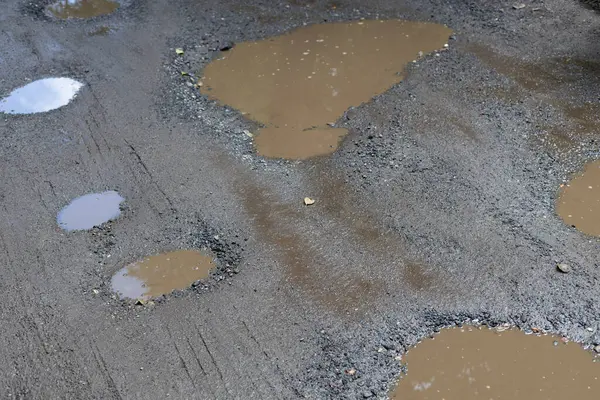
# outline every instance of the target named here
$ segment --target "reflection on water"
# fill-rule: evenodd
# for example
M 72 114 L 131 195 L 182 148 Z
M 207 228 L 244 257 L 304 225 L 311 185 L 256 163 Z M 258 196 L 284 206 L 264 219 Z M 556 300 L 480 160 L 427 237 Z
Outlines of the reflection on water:
M 57 221 L 60 227 L 68 231 L 81 230 L 86 230 L 102 224 L 110 220 L 114 219 L 120 215 L 120 204 L 125 200 L 116 191 L 107 191 L 102 193 L 93 193 L 82 196 L 75 199 L 60 211 L 57 217 Z
M 119 7 L 119 3 L 109 0 L 62 0 L 48 6 L 48 11 L 56 17 L 61 19 L 74 18 L 89 18 L 112 13 Z
M 0 112 L 11 114 L 27 114 L 45 112 L 59 108 L 69 103 L 75 96 L 83 85 L 73 79 L 60 77 L 62 78 L 47 78 L 35 81 L 13 91 L 5 98 L 0 101 Z

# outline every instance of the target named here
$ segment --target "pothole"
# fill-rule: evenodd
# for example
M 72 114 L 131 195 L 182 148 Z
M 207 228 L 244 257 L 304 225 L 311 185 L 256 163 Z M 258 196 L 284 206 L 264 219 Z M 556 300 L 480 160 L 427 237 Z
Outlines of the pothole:
M 48 78 L 37 80 L 17 89 L 13 91 L 5 98 L 0 101 L 0 113 L 15 114 L 28 114 L 46 112 L 59 108 L 68 104 L 77 94 L 83 84 L 74 80 L 69 78 L 60 77 L 58 78 Z
M 425 340 L 407 352 L 404 361 L 407 371 L 391 395 L 392 400 L 408 399 L 455 400 L 478 399 L 511 400 L 519 399 L 542 400 L 573 398 L 584 399 L 596 399 L 600 397 L 600 364 L 594 362 L 593 356 L 575 343 L 570 343 L 558 337 L 529 335 L 517 330 L 507 330 L 499 332 L 490 328 L 447 328 L 432 339 Z
M 88 194 L 77 198 L 72 201 L 58 213 L 57 218 L 58 225 L 63 229 L 68 231 L 87 230 L 116 218 L 121 214 L 120 205 L 124 200 L 116 191 L 104 191 L 106 192 Z
M 576 176 L 568 183 L 562 186 L 556 204 L 557 212 L 564 222 L 574 227 L 583 233 L 594 236 L 600 236 L 600 159 L 586 165 L 583 173 Z
M 55 17 L 60 19 L 77 18 L 90 18 L 109 14 L 115 11 L 119 6 L 119 2 L 108 0 L 61 0 L 52 4 L 47 7 L 48 12 Z
M 417 58 L 444 47 L 451 33 L 449 28 L 440 24 L 393 20 L 371 21 L 323 24 L 304 27 L 284 35 L 254 42 L 240 43 L 206 66 L 201 84 L 201 93 L 239 110 L 250 118 L 264 125 L 256 134 L 254 143 L 258 154 L 272 158 L 303 159 L 333 153 L 348 130 L 331 126 L 350 106 L 357 106 L 382 93 L 403 79 L 406 65 Z
M 148 257 L 128 265 L 117 272 L 113 277 L 111 282 L 112 290 L 122 298 L 133 299 L 148 299 L 171 293 L 174 290 L 187 288 L 197 281 L 208 277 L 215 265 L 212 258 L 195 250 L 178 250 Z

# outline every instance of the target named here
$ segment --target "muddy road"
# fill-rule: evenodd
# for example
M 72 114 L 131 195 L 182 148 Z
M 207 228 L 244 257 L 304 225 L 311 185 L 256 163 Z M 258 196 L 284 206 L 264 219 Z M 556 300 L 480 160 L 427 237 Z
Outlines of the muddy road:
M 466 323 L 511 326 L 530 332 L 547 332 L 590 347 L 600 344 L 600 244 L 593 221 L 598 221 L 593 177 L 569 181 L 600 156 L 600 13 L 578 1 L 552 0 L 521 3 L 488 1 L 327 1 L 143 0 L 99 1 L 97 7 L 73 10 L 42 0 L 4 0 L 0 6 L 0 99 L 32 81 L 59 76 L 83 84 L 65 106 L 41 113 L 0 114 L 0 362 L 0 399 L 341 399 L 386 398 L 397 382 L 405 350 L 444 327 Z M 341 110 L 299 127 L 300 132 L 322 129 L 337 138 L 308 153 L 293 145 L 294 161 L 260 156 L 289 153 L 255 148 L 256 134 L 271 120 L 253 115 L 251 92 L 235 109 L 213 98 L 200 78 L 211 61 L 234 54 L 236 43 L 264 40 L 312 24 L 399 19 L 429 23 L 448 38 L 438 43 L 439 35 L 383 89 L 367 92 L 373 78 L 366 71 L 357 105 L 344 96 Z M 120 298 L 115 276 L 137 283 L 152 256 L 177 264 L 181 275 L 152 270 L 151 297 Z M 93 217 L 109 221 L 90 229 L 72 207 L 109 194 L 113 204 L 87 206 Z M 262 85 L 233 74 L 234 85 L 256 91 L 256 101 L 264 101 L 284 79 Z M 342 57 L 321 59 L 331 78 L 342 72 Z M 582 199 L 574 190 L 583 190 L 586 207 L 561 203 L 557 213 L 557 199 Z M 318 81 L 320 70 L 299 69 L 307 80 Z M 182 250 L 196 253 L 173 261 L 169 254 Z M 283 112 L 303 106 L 296 97 Z M 342 90 L 359 90 L 350 82 Z M 360 52 L 374 49 L 361 43 Z

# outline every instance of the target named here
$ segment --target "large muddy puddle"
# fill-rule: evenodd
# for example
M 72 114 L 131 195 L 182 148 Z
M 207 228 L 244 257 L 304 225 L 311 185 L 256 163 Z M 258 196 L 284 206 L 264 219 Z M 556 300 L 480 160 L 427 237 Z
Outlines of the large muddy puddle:
M 250 118 L 264 125 L 256 134 L 255 147 L 260 155 L 273 158 L 302 159 L 334 152 L 343 136 L 347 133 L 346 129 L 332 128 L 332 124 L 351 106 L 357 106 L 386 90 L 403 79 L 406 65 L 419 57 L 444 47 L 452 31 L 446 26 L 430 23 L 389 20 L 314 25 L 301 28 L 284 35 L 255 42 L 240 43 L 205 68 L 201 89 L 203 93 L 239 110 Z
M 576 176 L 568 183 L 561 187 L 556 206 L 558 215 L 568 224 L 589 235 L 600 236 L 600 160 L 587 164 L 583 173 Z
M 111 0 L 61 0 L 52 4 L 47 7 L 48 12 L 54 16 L 61 19 L 76 18 L 89 18 L 112 13 L 119 7 L 119 3 Z
M 57 217 L 57 221 L 60 227 L 68 231 L 83 230 L 87 230 L 116 218 L 121 214 L 120 205 L 124 200 L 116 191 L 107 191 L 105 192 L 88 194 L 75 199 L 58 213 Z
M 13 91 L 5 98 L 0 101 L 0 113 L 15 114 L 26 114 L 46 112 L 59 108 L 68 104 L 76 95 L 83 85 L 81 83 L 69 78 L 59 77 L 61 78 L 46 78 L 35 81 Z
M 577 344 L 564 342 L 559 337 L 527 335 L 517 330 L 508 330 L 501 332 L 485 328 L 452 328 L 444 330 L 433 338 L 425 340 L 407 352 L 404 361 L 407 367 L 407 374 L 401 378 L 396 389 L 390 397 L 394 400 L 485 400 L 561 400 L 573 398 L 580 400 L 600 399 L 600 364 L 593 362 L 593 356 Z
M 178 250 L 148 257 L 128 265 L 117 272 L 112 279 L 112 288 L 121 298 L 138 299 L 147 299 L 170 293 L 174 290 L 190 287 L 193 283 L 208 276 L 215 265 L 211 257 L 194 250 Z

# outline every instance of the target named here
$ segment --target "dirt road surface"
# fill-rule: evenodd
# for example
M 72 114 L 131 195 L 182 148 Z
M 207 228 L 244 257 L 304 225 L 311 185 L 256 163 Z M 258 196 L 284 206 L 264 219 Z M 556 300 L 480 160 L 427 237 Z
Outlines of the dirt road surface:
M 0 6 L 0 96 L 40 77 L 66 76 L 85 84 L 69 105 L 43 114 L 0 115 L 0 399 L 337 399 L 385 398 L 401 370 L 397 357 L 421 339 L 446 326 L 472 321 L 546 330 L 592 346 L 600 342 L 600 242 L 563 223 L 554 210 L 559 185 L 600 155 L 600 13 L 574 0 L 533 0 L 521 7 L 505 1 L 348 1 L 123 0 L 115 13 L 84 20 L 58 20 L 45 13 L 46 0 L 4 0 Z M 454 32 L 447 50 L 412 63 L 404 80 L 372 101 L 347 111 L 335 124 L 350 131 L 334 154 L 303 161 L 271 160 L 257 156 L 245 131 L 256 127 L 236 111 L 205 98 L 194 85 L 204 66 L 232 43 L 266 38 L 308 24 L 362 19 L 424 20 L 448 25 Z M 111 277 L 125 265 L 152 254 L 193 247 L 214 253 L 218 268 L 208 280 L 143 305 L 119 299 L 111 289 Z M 125 200 L 120 218 L 90 231 L 66 232 L 57 225 L 56 214 L 75 197 L 115 189 Z M 557 263 L 569 264 L 570 273 L 557 272 Z M 301 200 L 309 195 L 316 203 L 308 208 Z

